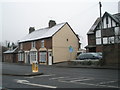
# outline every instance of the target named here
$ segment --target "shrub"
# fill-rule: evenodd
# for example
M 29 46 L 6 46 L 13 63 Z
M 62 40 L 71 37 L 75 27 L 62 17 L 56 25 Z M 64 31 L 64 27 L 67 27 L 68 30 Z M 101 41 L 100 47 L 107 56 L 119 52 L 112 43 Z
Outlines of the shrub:
M 89 60 L 87 63 L 87 65 L 91 65 L 92 63 L 93 62 Z

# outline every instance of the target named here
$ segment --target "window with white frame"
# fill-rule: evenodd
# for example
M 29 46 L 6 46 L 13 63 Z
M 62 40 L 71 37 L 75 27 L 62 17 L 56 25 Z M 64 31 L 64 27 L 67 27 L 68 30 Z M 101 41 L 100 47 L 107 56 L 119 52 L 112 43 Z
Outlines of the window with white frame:
M 115 39 L 114 43 L 120 43 L 120 27 L 115 27 L 114 31 L 115 29 L 115 38 L 114 41 Z
M 97 38 L 96 40 L 96 44 L 99 45 L 101 44 L 101 38 Z
M 31 51 L 30 54 L 30 60 L 32 64 L 33 61 L 37 61 L 37 52 L 35 51 Z
M 108 43 L 111 44 L 113 44 L 115 42 L 115 38 L 113 37 L 109 37 L 108 39 Z
M 96 33 L 96 37 L 101 37 L 101 30 L 97 30 Z
M 41 40 L 41 48 L 44 48 L 44 40 Z
M 96 33 L 96 44 L 99 45 L 101 44 L 101 30 L 97 30 Z
M 108 44 L 108 39 L 109 38 L 105 37 L 103 39 L 103 44 Z
M 24 59 L 24 53 L 19 53 L 18 56 L 18 61 L 23 61 Z
M 32 46 L 31 44 L 32 48 L 35 48 L 35 41 L 31 42 Z
M 46 57 L 47 53 L 45 52 L 40 52 L 39 54 L 40 58 L 39 61 L 43 63 L 47 62 L 46 61 Z
M 115 31 L 115 35 L 120 35 L 120 28 L 119 27 L 115 27 L 114 31 L 115 29 L 114 33 Z

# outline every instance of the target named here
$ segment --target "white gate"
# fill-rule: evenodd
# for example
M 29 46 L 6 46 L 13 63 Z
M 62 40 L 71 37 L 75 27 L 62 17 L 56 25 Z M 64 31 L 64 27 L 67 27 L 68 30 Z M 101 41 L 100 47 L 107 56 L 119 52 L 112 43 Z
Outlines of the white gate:
M 48 65 L 52 65 L 52 52 L 48 52 Z

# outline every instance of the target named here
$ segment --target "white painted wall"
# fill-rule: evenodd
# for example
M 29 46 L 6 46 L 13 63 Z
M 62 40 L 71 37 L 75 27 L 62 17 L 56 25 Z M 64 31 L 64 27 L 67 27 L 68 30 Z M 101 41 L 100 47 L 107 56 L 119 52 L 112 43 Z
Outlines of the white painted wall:
M 103 22 L 103 28 L 107 28 L 106 19 L 106 17 L 104 17 Z
M 52 41 L 53 49 L 52 47 L 53 51 L 53 63 L 65 61 L 68 61 L 71 57 L 72 60 L 76 58 L 77 53 L 78 49 L 78 39 L 75 34 L 74 34 L 70 28 L 66 23 L 64 27 L 63 27 L 53 36 Z M 69 50 L 69 46 L 72 46 L 74 50 L 73 53 L 70 54 Z M 68 38 L 68 42 L 67 40 Z
M 108 28 L 111 28 L 111 19 L 112 18 L 108 17 Z

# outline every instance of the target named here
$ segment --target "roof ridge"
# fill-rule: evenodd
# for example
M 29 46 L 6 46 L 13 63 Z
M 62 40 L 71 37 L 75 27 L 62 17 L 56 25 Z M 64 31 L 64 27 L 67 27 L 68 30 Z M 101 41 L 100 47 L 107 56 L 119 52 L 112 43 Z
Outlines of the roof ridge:
M 43 28 L 42 28 L 35 30 L 36 31 L 47 29 L 49 29 L 49 27 L 45 27 Z M 58 25 L 68 23 L 66 22 L 62 22 L 64 23 L 59 23 L 55 25 L 56 27 Z M 51 26 L 51 28 L 52 28 L 52 27 Z M 53 26 L 53 27 L 54 27 L 54 26 Z M 34 31 L 33 31 L 33 32 L 34 32 Z

